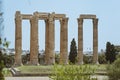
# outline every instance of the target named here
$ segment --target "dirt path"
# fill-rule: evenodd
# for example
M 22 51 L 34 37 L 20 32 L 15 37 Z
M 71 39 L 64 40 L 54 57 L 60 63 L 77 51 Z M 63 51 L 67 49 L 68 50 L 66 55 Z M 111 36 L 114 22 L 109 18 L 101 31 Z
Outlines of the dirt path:
M 49 80 L 49 78 L 47 77 L 5 77 L 5 80 Z

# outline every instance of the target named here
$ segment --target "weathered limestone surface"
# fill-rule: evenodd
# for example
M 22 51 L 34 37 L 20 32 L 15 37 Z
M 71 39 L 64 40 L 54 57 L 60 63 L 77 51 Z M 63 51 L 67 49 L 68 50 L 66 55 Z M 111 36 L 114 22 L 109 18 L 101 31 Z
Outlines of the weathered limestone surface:
M 22 65 L 21 57 L 22 49 L 22 28 L 21 24 L 22 26 L 22 21 L 21 16 L 19 11 L 17 12 L 16 13 L 15 18 L 16 16 L 15 21 L 15 61 L 14 66 L 18 66 Z
M 82 18 L 78 18 L 78 55 L 77 56 L 78 60 L 78 64 L 83 64 L 83 19 Z
M 61 28 L 60 35 L 60 64 L 68 64 L 68 18 L 63 18 L 60 22 L 61 27 L 59 28 Z
M 45 21 L 45 27 L 46 25 L 45 30 L 45 64 L 48 64 L 49 58 L 49 23 L 47 18 Z
M 61 45 L 63 48 L 62 47 L 61 51 L 63 55 L 62 55 L 63 57 L 61 58 L 64 64 L 65 63 L 66 65 L 67 61 L 68 47 L 67 49 L 68 41 L 67 43 L 68 35 L 67 37 L 68 33 L 67 28 L 68 18 L 64 18 L 67 16 L 64 14 L 55 14 L 55 12 L 51 13 L 53 14 L 48 13 L 34 12 L 33 16 L 32 14 L 20 14 L 20 11 L 17 11 L 16 14 L 15 22 L 16 27 L 15 44 L 15 65 L 21 65 L 22 63 L 21 59 L 22 47 L 22 24 L 21 26 L 22 22 L 22 19 L 26 20 L 30 20 L 31 29 L 30 34 L 30 64 L 34 65 L 38 65 L 38 52 L 39 54 L 38 47 L 38 20 L 45 20 L 46 29 L 45 50 L 45 64 L 54 64 L 55 62 L 55 51 L 54 53 L 55 45 L 55 39 L 54 20 L 58 20 L 63 19 L 62 24 L 62 30 L 61 28 L 62 32 L 61 35 L 63 35 L 61 39 L 62 39 L 62 41 Z
M 96 15 L 88 14 L 84 14 L 80 15 L 80 18 L 85 19 L 95 19 L 96 17 Z
M 89 15 L 83 14 L 82 16 L 81 14 L 79 19 L 78 17 L 78 53 L 77 57 L 78 61 L 78 64 L 83 64 L 83 19 L 92 19 L 93 21 L 93 62 L 94 64 L 98 64 L 98 18 L 97 20 L 96 15 Z
M 45 42 L 45 64 L 54 64 L 55 62 L 55 54 L 54 50 L 55 48 L 55 26 L 54 24 L 55 20 L 60 20 L 61 29 L 60 34 L 60 63 L 63 64 L 67 64 L 68 62 L 68 19 L 65 14 L 56 14 L 53 12 L 52 14 L 48 13 L 43 13 L 35 12 L 33 15 L 29 14 L 28 15 L 24 14 L 20 14 L 20 13 L 18 10 L 16 13 L 15 23 L 16 27 L 15 42 L 15 65 L 22 65 L 21 57 L 22 49 L 22 19 L 30 19 L 31 28 L 30 45 L 30 64 L 34 65 L 38 65 L 38 52 L 39 54 L 38 45 L 38 20 L 45 20 L 46 29 L 45 32 L 46 37 Z M 83 64 L 83 19 L 92 19 L 93 21 L 93 63 L 98 64 L 98 18 L 97 20 L 96 15 L 91 15 L 84 14 L 79 16 L 81 17 L 79 18 L 78 19 L 78 53 L 77 57 L 78 61 L 78 64 Z
M 31 31 L 30 44 L 30 64 L 34 65 L 38 65 L 38 52 L 39 54 L 38 47 L 38 19 L 37 14 L 34 14 L 30 21 L 31 25 Z
M 55 30 L 54 23 L 54 14 L 49 14 L 49 38 L 48 36 L 49 40 L 49 44 L 48 47 L 49 57 L 48 64 L 54 64 L 55 62 L 55 50 L 54 52 L 55 46 L 55 32 L 54 28 Z
M 98 64 L 98 19 L 93 19 L 93 63 Z
M 30 20 L 32 16 L 31 14 L 26 14 L 28 15 L 24 14 L 22 14 L 21 13 L 22 19 L 26 20 Z

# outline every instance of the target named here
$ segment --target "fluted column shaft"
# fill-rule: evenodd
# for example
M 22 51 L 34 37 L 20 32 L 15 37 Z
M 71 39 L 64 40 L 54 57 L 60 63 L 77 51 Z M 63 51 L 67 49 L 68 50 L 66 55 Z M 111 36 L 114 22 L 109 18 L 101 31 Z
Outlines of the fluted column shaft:
M 38 19 L 37 14 L 34 14 L 31 19 L 30 21 L 31 25 L 31 31 L 30 44 L 30 64 L 34 65 L 38 65 L 38 52 L 39 54 L 38 45 Z
M 93 19 L 93 63 L 98 64 L 98 19 Z
M 76 19 L 78 20 L 78 53 L 77 57 L 78 61 L 78 64 L 83 64 L 83 19 L 81 18 Z
M 49 40 L 48 50 L 49 54 L 49 59 L 48 64 L 54 64 L 55 62 L 55 51 L 54 53 L 55 45 L 55 33 L 54 20 L 54 14 L 49 14 L 49 38 L 48 36 Z
M 21 15 L 19 11 L 16 12 L 15 21 L 15 64 L 13 65 L 18 66 L 22 65 L 22 61 L 21 57 L 22 51 L 22 20 Z
M 47 18 L 45 21 L 45 27 L 46 25 L 45 30 L 45 64 L 48 64 L 49 60 L 49 23 Z
M 59 28 L 61 28 L 60 35 L 60 64 L 67 64 L 68 62 L 68 18 L 62 18 L 61 22 L 60 20 L 61 27 Z

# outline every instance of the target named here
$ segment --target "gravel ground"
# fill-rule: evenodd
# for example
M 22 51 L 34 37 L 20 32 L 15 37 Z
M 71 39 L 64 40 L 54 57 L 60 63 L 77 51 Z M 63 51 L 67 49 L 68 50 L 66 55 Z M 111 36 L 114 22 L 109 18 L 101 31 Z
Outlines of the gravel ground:
M 51 80 L 47 77 L 5 77 L 5 80 Z
M 97 78 L 99 80 L 108 80 L 108 76 L 100 75 L 94 75 L 96 76 L 92 76 L 92 78 Z
M 5 80 L 50 80 L 49 77 L 5 77 Z M 100 76 L 96 75 L 91 77 L 93 78 L 97 78 L 99 80 L 108 80 L 108 77 L 106 76 L 102 76 L 98 75 Z

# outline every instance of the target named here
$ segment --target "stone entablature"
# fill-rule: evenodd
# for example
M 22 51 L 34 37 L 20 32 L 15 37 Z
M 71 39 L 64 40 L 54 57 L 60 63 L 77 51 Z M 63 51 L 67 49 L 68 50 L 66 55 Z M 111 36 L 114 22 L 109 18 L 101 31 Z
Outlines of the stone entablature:
M 96 15 L 90 14 L 81 14 L 79 18 L 86 19 L 96 19 Z
M 38 20 L 43 20 L 48 19 L 49 15 L 52 14 L 55 20 L 59 20 L 66 17 L 66 15 L 64 14 L 55 14 L 55 12 L 51 13 L 47 13 L 35 12 L 32 14 L 21 14 L 20 11 L 16 11 L 16 15 L 15 15 L 17 18 L 18 14 L 21 18 L 22 19 L 27 20 L 31 19 L 32 16 L 35 15 L 40 19 Z

